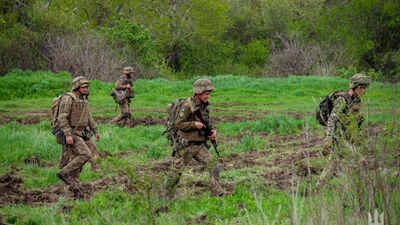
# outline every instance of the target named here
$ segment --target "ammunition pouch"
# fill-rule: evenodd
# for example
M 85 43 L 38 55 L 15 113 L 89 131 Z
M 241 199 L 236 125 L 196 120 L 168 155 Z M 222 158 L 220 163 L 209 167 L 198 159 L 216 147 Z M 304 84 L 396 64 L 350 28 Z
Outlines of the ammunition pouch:
M 178 137 L 177 142 L 178 149 L 179 148 L 185 148 L 189 146 L 189 141 L 187 139 L 180 137 Z
M 57 127 L 52 130 L 52 134 L 54 135 L 56 143 L 58 144 L 65 145 L 66 143 L 66 138 L 63 132 L 60 128 Z
M 89 127 L 86 127 L 83 133 L 82 139 L 85 141 L 86 141 L 90 140 L 93 135 L 93 133 Z

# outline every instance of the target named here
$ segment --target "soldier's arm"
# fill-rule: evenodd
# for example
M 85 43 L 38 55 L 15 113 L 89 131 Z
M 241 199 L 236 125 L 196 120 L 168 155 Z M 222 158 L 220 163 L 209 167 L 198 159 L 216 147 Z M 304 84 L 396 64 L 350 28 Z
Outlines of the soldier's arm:
M 73 101 L 72 97 L 67 95 L 66 95 L 62 97 L 60 101 L 59 110 L 58 121 L 60 129 L 62 130 L 65 136 L 71 136 L 72 134 L 72 130 L 69 123 L 69 118 Z
M 125 85 L 123 80 L 121 79 L 120 79 L 116 81 L 115 89 L 118 90 L 123 90 L 127 89 L 127 86 Z
M 340 123 L 345 116 L 344 113 L 345 108 L 346 110 L 346 101 L 344 97 L 337 97 L 333 102 L 333 108 L 331 113 L 328 119 L 327 125 L 328 133 L 328 137 L 332 137 L 334 134 L 335 129 L 337 124 Z
M 195 125 L 195 121 L 188 121 L 189 115 L 190 117 L 191 111 L 190 104 L 183 104 L 178 113 L 179 114 L 176 122 L 175 125 L 178 130 L 187 131 L 197 129 Z
M 94 134 L 97 134 L 98 132 L 97 128 L 97 124 L 94 120 L 91 113 L 89 113 L 89 121 L 88 125 L 91 130 Z

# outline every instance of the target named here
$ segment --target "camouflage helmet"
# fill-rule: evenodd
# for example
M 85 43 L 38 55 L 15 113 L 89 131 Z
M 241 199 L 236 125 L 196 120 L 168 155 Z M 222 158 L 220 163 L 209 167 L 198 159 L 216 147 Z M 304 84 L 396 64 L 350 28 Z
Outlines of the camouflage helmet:
M 123 70 L 123 74 L 129 74 L 134 73 L 134 71 L 133 67 L 125 67 Z
M 214 86 L 213 86 L 211 81 L 207 79 L 199 79 L 194 82 L 193 87 L 194 94 L 201 94 L 206 91 L 212 92 L 214 90 Z
M 367 87 L 371 82 L 371 77 L 364 75 L 366 74 L 359 73 L 354 75 L 353 75 L 351 79 L 350 86 L 351 89 L 356 88 L 358 86 L 363 86 Z
M 86 78 L 82 76 L 77 76 L 79 77 L 74 78 L 71 83 L 71 91 L 74 91 L 81 87 L 84 87 L 89 86 L 89 82 Z

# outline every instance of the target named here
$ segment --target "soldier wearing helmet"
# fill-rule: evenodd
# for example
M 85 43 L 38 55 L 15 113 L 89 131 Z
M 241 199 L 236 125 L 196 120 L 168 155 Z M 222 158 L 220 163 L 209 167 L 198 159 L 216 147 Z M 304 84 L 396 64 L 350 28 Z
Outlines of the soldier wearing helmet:
M 359 132 L 364 119 L 361 113 L 361 98 L 367 88 L 371 82 L 371 78 L 363 74 L 359 73 L 352 76 L 349 87 L 350 89 L 344 92 L 337 92 L 339 93 L 333 101 L 333 107 L 327 122 L 327 130 L 326 143 L 322 152 L 329 155 L 328 163 L 319 178 L 317 185 L 318 188 L 322 186 L 327 180 L 331 179 L 334 173 L 336 172 L 338 164 L 338 159 L 343 158 L 340 150 L 344 148 L 354 148 L 354 143 L 357 135 L 355 131 Z
M 132 88 L 133 84 L 131 80 L 131 77 L 134 73 L 134 69 L 131 67 L 125 67 L 123 70 L 123 74 L 117 81 L 112 93 L 111 94 L 118 105 L 120 109 L 120 115 L 116 116 L 111 122 L 114 123 L 124 125 L 131 120 L 131 111 L 130 106 L 131 98 L 135 97 L 134 96 L 134 93 Z
M 211 136 L 206 136 L 200 131 L 206 126 L 200 121 L 210 121 L 209 98 L 214 88 L 210 80 L 206 79 L 199 79 L 194 82 L 193 88 L 194 96 L 187 100 L 178 110 L 178 116 L 175 125 L 178 137 L 178 146 L 175 152 L 171 173 L 168 179 L 166 188 L 168 197 L 172 197 L 176 186 L 179 182 L 183 171 L 192 158 L 202 164 L 203 168 L 209 170 L 209 181 L 211 190 L 214 195 L 219 196 L 226 194 L 219 181 L 219 165 L 210 160 L 211 156 L 209 150 L 208 140 L 215 140 L 217 136 L 217 131 L 209 124 L 212 130 Z M 204 118 L 198 118 L 200 114 Z
M 66 141 L 66 145 L 61 158 L 60 166 L 60 170 L 57 174 L 58 177 L 68 185 L 79 190 L 79 176 L 83 166 L 88 160 L 91 164 L 93 170 L 97 170 L 97 166 L 95 162 L 98 154 L 95 144 L 90 139 L 93 133 L 95 134 L 96 140 L 100 141 L 100 136 L 97 130 L 97 125 L 93 119 L 89 109 L 88 99 L 89 91 L 89 81 L 82 76 L 80 76 L 73 79 L 71 83 L 71 91 L 61 97 L 60 101 L 58 119 L 59 126 L 65 137 Z

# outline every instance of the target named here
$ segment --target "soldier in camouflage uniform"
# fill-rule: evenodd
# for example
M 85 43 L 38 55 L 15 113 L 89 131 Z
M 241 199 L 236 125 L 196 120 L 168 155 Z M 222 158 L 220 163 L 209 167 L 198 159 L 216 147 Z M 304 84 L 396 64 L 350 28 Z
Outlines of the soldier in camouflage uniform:
M 89 93 L 89 83 L 87 79 L 81 76 L 73 79 L 71 86 L 71 92 L 61 97 L 59 108 L 58 122 L 60 128 L 65 136 L 66 142 L 61 158 L 60 167 L 61 170 L 56 175 L 67 184 L 75 186 L 79 184 L 79 176 L 83 166 L 88 161 L 90 162 L 93 170 L 96 165 L 97 152 L 96 145 L 90 140 L 92 133 L 95 134 L 96 141 L 100 141 L 100 136 L 97 130 L 97 125 L 91 116 L 87 97 Z
M 209 115 L 210 111 L 209 106 L 208 99 L 214 88 L 211 82 L 206 79 L 199 79 L 194 84 L 194 96 L 184 103 L 182 105 L 178 110 L 179 114 L 175 124 L 178 136 L 178 147 L 173 162 L 171 175 L 167 181 L 167 190 L 169 197 L 173 196 L 175 187 L 178 184 L 184 169 L 192 159 L 194 159 L 202 164 L 203 168 L 209 170 L 209 182 L 212 193 L 217 196 L 222 196 L 226 193 L 221 186 L 219 180 L 219 166 L 217 163 L 210 160 L 211 155 L 208 149 L 209 147 L 206 140 L 216 140 L 217 135 L 217 131 L 212 128 L 212 135 L 207 137 L 200 134 L 200 130 L 205 126 L 194 113 L 199 109 L 203 118 L 209 121 Z
M 371 82 L 371 78 L 363 74 L 355 74 L 351 79 L 350 88 L 349 90 L 338 94 L 338 97 L 333 100 L 333 108 L 327 122 L 327 130 L 326 143 L 323 149 L 324 154 L 329 154 L 328 163 L 321 174 L 317 183 L 317 187 L 319 188 L 331 179 L 340 166 L 340 160 L 344 158 L 346 154 L 346 151 L 350 150 L 355 151 L 354 145 L 357 140 L 357 134 L 358 134 L 364 119 L 361 113 L 361 97 Z
M 130 106 L 131 98 L 133 98 L 133 94 L 131 77 L 134 73 L 134 69 L 131 67 L 125 67 L 123 70 L 123 74 L 117 81 L 115 87 L 113 91 L 114 98 L 116 98 L 116 96 L 122 96 L 121 100 L 118 101 L 119 108 L 121 113 L 110 122 L 114 123 L 118 123 L 117 124 L 121 123 L 123 125 L 127 123 L 131 118 L 131 111 Z

